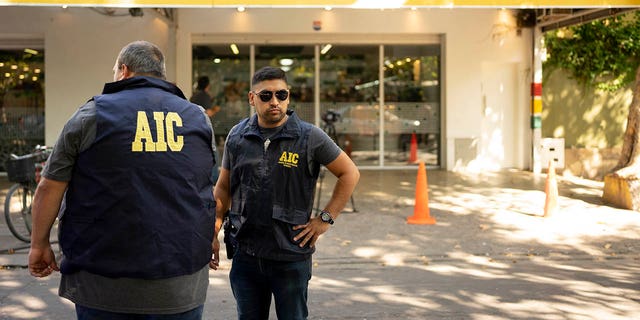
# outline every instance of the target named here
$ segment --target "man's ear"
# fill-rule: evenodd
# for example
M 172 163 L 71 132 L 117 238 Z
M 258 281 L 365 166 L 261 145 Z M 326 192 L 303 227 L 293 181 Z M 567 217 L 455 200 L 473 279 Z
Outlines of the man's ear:
M 123 78 L 124 79 L 125 79 L 133 77 L 135 74 L 134 72 L 130 71 L 130 69 L 124 64 L 123 63 L 121 67 Z
M 251 106 L 255 107 L 255 105 L 253 100 L 255 96 L 255 95 L 252 94 L 252 92 L 249 92 L 248 95 L 248 101 L 250 105 Z

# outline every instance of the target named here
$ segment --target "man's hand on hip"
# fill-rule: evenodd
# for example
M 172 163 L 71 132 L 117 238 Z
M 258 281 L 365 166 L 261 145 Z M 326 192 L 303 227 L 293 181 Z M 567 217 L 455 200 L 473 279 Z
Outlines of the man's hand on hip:
M 314 247 L 317 240 L 318 240 L 319 236 L 326 232 L 330 227 L 329 223 L 326 223 L 321 220 L 320 217 L 310 218 L 309 222 L 303 225 L 298 225 L 293 227 L 293 230 L 298 230 L 303 229 L 300 233 L 293 238 L 294 242 L 300 241 L 299 246 L 304 247 L 308 243 L 310 247 Z

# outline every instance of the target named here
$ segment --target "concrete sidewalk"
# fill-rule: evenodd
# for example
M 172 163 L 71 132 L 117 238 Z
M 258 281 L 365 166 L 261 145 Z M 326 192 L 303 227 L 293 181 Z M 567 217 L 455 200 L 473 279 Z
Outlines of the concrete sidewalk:
M 357 212 L 349 212 L 350 205 L 329 232 L 320 239 L 314 259 L 314 275 L 310 283 L 310 319 L 640 319 L 640 311 L 640 213 L 605 206 L 601 201 L 602 183 L 587 180 L 559 178 L 559 210 L 553 217 L 543 218 L 545 175 L 536 176 L 529 172 L 513 171 L 476 175 L 439 171 L 428 171 L 430 213 L 438 222 L 434 225 L 407 225 L 405 219 L 413 214 L 416 170 L 390 170 L 386 171 L 362 171 L 362 178 L 354 196 Z M 27 249 L 19 249 L 8 255 L 6 248 L 18 248 L 19 242 L 12 239 L 2 220 L 0 229 L 0 265 L 11 267 L 0 271 L 0 319 L 74 319 L 73 305 L 57 296 L 58 274 L 45 279 L 31 278 L 25 268 Z M 224 259 L 221 270 L 209 272 L 211 282 L 205 309 L 205 319 L 235 319 L 235 304 L 228 282 L 229 261 Z M 327 175 L 322 194 L 325 202 L 335 180 Z

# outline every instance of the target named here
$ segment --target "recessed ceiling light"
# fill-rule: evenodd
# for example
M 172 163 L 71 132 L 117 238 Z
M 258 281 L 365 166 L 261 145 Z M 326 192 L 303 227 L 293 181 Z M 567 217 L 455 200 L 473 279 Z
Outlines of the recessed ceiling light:
M 239 53 L 239 49 L 236 44 L 232 44 L 231 43 L 230 48 L 235 55 L 238 55 Z
M 327 44 L 325 45 L 321 48 L 320 54 L 321 53 L 323 55 L 327 53 L 332 47 L 332 45 L 331 44 Z
M 293 63 L 294 62 L 293 59 L 288 58 L 284 58 L 279 60 L 280 65 L 285 66 L 291 66 Z

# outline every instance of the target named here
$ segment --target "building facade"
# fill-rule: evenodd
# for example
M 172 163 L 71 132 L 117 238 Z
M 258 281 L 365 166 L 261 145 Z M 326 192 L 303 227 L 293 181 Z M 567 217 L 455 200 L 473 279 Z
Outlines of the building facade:
M 286 70 L 291 87 L 291 107 L 305 119 L 325 129 L 350 153 L 358 166 L 364 168 L 401 168 L 422 160 L 431 167 L 453 170 L 489 171 L 507 168 L 528 169 L 532 168 L 531 91 L 533 63 L 533 29 L 520 27 L 516 18 L 518 10 L 484 8 L 357 9 L 343 8 L 251 8 L 243 12 L 230 8 L 173 8 L 171 17 L 158 10 L 144 7 L 142 16 L 132 16 L 126 9 L 39 7 L 2 7 L 0 13 L 0 49 L 10 47 L 41 48 L 44 53 L 44 143 L 53 144 L 63 125 L 75 110 L 112 79 L 113 60 L 122 46 L 130 41 L 144 39 L 158 44 L 167 56 L 168 80 L 176 83 L 189 97 L 199 76 L 206 75 L 211 78 L 211 91 L 222 110 L 214 119 L 221 139 L 234 122 L 252 113 L 247 102 L 249 80 L 253 71 L 265 65 L 279 66 Z

